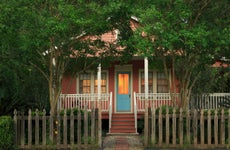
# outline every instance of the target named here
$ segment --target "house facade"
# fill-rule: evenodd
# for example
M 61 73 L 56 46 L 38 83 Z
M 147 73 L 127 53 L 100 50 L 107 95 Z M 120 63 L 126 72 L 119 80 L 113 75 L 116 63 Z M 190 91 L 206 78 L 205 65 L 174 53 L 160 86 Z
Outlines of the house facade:
M 95 69 L 78 73 L 75 77 L 67 74 L 63 77 L 62 84 L 62 92 L 59 99 L 58 106 L 58 110 L 67 109 L 72 109 L 74 108 L 91 110 L 95 108 L 100 108 L 102 119 L 109 119 L 109 133 L 137 133 L 137 119 L 142 116 L 148 107 L 152 107 L 157 108 L 164 105 L 173 106 L 180 104 L 179 95 L 179 91 L 175 88 L 176 93 L 170 93 L 170 89 L 172 92 L 172 87 L 168 86 L 172 79 L 175 83 L 169 71 L 169 81 L 162 70 L 151 69 L 149 66 L 148 57 L 134 56 L 125 64 L 118 62 L 113 62 L 108 69 L 99 63 L 98 67 L 96 72 Z M 106 42 L 115 43 L 118 38 L 119 31 L 115 30 L 104 34 L 100 37 Z M 133 31 L 139 25 L 134 17 L 130 24 Z M 207 103 L 203 99 L 200 104 Z M 208 99 L 208 101 L 212 101 L 212 99 Z M 213 96 L 215 100 L 217 98 Z
M 101 65 L 100 80 L 101 84 L 100 89 L 100 93 L 102 97 L 102 102 L 107 96 L 108 102 L 111 98 L 112 102 L 112 112 L 117 113 L 134 113 L 134 100 L 137 99 L 137 94 L 143 93 L 141 98 L 139 95 L 139 99 L 144 99 L 145 89 L 145 73 L 144 66 L 145 68 L 144 58 L 140 57 L 134 57 L 131 61 L 124 65 L 119 65 L 119 63 L 113 63 L 110 68 L 104 69 Z M 73 97 L 84 95 L 85 97 L 94 95 L 94 97 L 98 97 L 98 72 L 89 70 L 85 72 L 77 74 L 75 78 L 66 76 L 63 81 L 62 92 L 63 98 L 67 99 L 72 94 Z M 148 94 L 151 93 L 156 95 L 154 100 L 162 101 L 154 105 L 164 105 L 167 99 L 167 104 L 170 104 L 172 102 L 168 102 L 169 98 L 169 90 L 168 81 L 163 71 L 158 70 L 154 70 L 148 69 L 147 79 L 148 85 Z M 77 107 L 78 104 L 70 104 L 66 102 L 62 102 L 60 106 L 62 108 L 66 108 Z M 104 104 L 106 105 L 101 108 L 105 111 L 108 109 L 108 104 Z M 93 107 L 92 103 L 87 105 L 87 107 Z M 72 101 L 77 101 L 76 99 Z M 141 106 L 138 107 L 141 108 Z

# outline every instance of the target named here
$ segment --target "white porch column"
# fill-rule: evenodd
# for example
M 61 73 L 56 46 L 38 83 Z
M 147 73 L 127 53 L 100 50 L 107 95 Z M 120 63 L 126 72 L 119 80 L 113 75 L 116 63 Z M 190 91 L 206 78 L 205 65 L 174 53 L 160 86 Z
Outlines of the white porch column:
M 102 129 L 101 114 L 101 64 L 99 64 L 98 67 L 97 77 L 98 85 L 98 104 L 97 102 L 98 106 L 98 144 L 100 148 L 102 144 L 102 137 L 101 139 L 102 135 Z
M 144 126 L 144 135 L 145 139 L 148 139 L 148 123 L 149 125 L 148 116 L 148 59 L 146 56 L 144 59 L 144 74 L 145 88 L 144 86 L 145 94 L 145 110 L 144 119 L 145 117 L 144 121 L 145 119 Z M 144 145 L 147 146 L 147 140 L 145 140 Z
M 148 59 L 146 56 L 144 59 L 144 75 L 145 89 L 144 88 L 145 94 L 145 100 L 149 99 L 148 98 Z
M 99 64 L 98 67 L 97 77 L 98 85 L 98 100 L 102 99 L 101 98 L 101 64 Z

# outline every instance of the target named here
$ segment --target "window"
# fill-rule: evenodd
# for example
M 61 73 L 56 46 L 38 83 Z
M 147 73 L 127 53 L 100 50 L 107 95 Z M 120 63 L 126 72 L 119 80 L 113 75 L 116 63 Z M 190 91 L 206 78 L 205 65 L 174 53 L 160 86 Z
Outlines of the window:
M 93 73 L 94 72 L 91 72 L 87 73 L 81 73 L 79 76 L 79 93 L 83 94 L 88 93 L 94 93 L 92 92 L 97 93 L 98 91 L 98 85 L 97 74 Z M 107 91 L 107 74 L 106 72 L 102 72 L 101 77 L 101 91 L 102 93 L 106 93 Z
M 153 93 L 153 72 L 151 71 L 149 71 L 148 76 L 148 87 L 149 93 Z M 145 91 L 145 85 L 144 72 L 141 72 L 141 93 L 144 93 Z
M 162 72 L 157 72 L 157 92 L 160 93 L 168 93 L 169 91 L 168 86 L 168 82 L 166 77 L 164 73 Z
M 81 75 L 80 73 L 79 82 L 79 93 L 90 93 L 91 91 L 91 78 L 90 73 L 82 73 Z
M 107 85 L 106 77 L 106 73 L 104 72 L 102 73 L 101 74 L 101 93 L 106 93 Z M 97 93 L 98 91 L 98 85 L 97 74 L 95 74 L 94 77 L 94 93 Z

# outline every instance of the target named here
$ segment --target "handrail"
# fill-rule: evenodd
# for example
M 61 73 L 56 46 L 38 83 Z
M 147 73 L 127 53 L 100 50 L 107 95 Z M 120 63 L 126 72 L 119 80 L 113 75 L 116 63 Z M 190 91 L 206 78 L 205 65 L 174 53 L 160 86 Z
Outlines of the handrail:
M 134 92 L 134 112 L 135 124 L 135 128 L 137 134 L 137 111 L 136 98 L 136 92 Z
M 91 109 L 95 107 L 95 106 L 98 102 L 98 94 L 96 93 L 90 93 L 88 94 L 61 94 L 59 98 L 59 110 L 64 109 L 68 109 L 75 108 L 84 109 L 86 107 L 90 112 L 91 110 Z M 103 112 L 108 111 L 109 101 L 109 93 L 102 93 L 101 96 L 101 109 Z
M 109 110 L 109 134 L 110 132 L 112 119 L 112 92 L 110 92 L 110 97 Z

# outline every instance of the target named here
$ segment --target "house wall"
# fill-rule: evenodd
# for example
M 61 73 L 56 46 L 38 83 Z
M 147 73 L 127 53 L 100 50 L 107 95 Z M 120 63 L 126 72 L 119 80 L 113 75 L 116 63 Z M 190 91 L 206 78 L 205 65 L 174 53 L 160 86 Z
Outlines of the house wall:
M 69 74 L 65 74 L 62 80 L 62 94 L 75 94 L 76 92 L 76 77 L 74 77 Z

